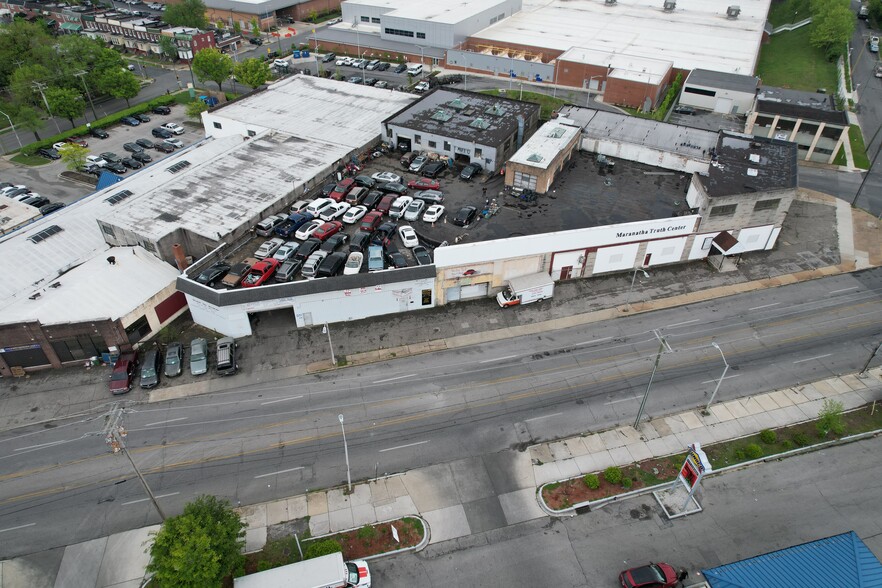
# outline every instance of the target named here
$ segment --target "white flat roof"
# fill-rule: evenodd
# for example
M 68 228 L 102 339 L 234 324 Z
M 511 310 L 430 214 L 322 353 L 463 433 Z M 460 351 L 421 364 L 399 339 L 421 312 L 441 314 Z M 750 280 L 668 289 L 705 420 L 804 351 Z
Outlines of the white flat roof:
M 678 0 L 674 12 L 663 13 L 661 0 L 619 0 L 614 6 L 607 5 L 601 0 L 524 0 L 523 10 L 472 36 L 477 40 L 515 44 L 566 51 L 575 46 L 586 46 L 604 52 L 671 61 L 676 68 L 689 69 L 701 68 L 725 72 L 752 75 L 755 68 L 770 0 Z M 727 19 L 725 10 L 732 4 L 740 5 L 741 13 L 737 19 Z
M 611 70 L 609 77 L 632 80 L 650 84 L 658 85 L 671 69 L 672 62 L 663 60 L 646 58 L 598 50 L 585 47 L 573 47 L 560 56 L 559 60 L 587 64 L 601 64 L 609 66 Z
M 227 105 L 209 114 L 214 118 L 235 120 L 277 130 L 295 137 L 307 138 L 352 149 L 361 148 L 381 134 L 381 122 L 394 113 L 415 101 L 418 97 L 413 94 L 305 75 L 294 75 L 270 86 L 267 90 Z
M 546 123 L 536 131 L 526 143 L 510 158 L 511 162 L 518 163 L 538 168 L 545 169 L 554 161 L 554 157 L 571 141 L 574 136 L 580 133 L 580 127 L 570 125 L 558 120 L 553 120 Z
M 4 234 L 36 218 L 41 216 L 39 209 L 14 199 L 0 196 L 0 234 Z
M 29 295 L 40 294 L 38 298 L 21 297 L 0 311 L 0 323 L 22 322 L 28 320 L 38 320 L 43 324 L 53 324 L 94 320 L 105 318 L 115 320 L 128 314 L 143 303 L 145 299 L 164 289 L 174 282 L 179 274 L 177 269 L 162 261 L 139 246 L 109 248 Z M 116 263 L 112 265 L 106 259 L 111 256 L 116 257 Z

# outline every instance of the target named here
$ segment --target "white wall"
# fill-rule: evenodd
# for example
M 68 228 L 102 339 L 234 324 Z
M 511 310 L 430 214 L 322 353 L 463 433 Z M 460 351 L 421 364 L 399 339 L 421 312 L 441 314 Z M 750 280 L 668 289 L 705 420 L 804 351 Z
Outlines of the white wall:
M 670 170 L 690 173 L 695 172 L 706 173 L 709 165 L 709 160 L 691 158 L 684 155 L 643 146 L 611 140 L 604 140 L 592 138 L 582 138 L 581 149 L 589 152 L 598 153 L 625 160 L 634 161 Z
M 485 170 L 494 170 L 498 168 L 496 148 L 492 146 L 448 138 L 446 136 L 415 131 L 394 125 L 387 125 L 393 131 L 392 143 L 397 145 L 399 137 L 411 140 L 412 148 L 421 151 L 429 151 L 454 157 L 458 154 L 468 155 L 470 162 L 474 161 L 481 164 Z M 482 150 L 482 156 L 477 159 L 474 155 L 476 146 Z M 451 149 L 445 151 L 444 146 L 445 141 L 449 142 Z M 420 136 L 420 144 L 415 143 L 414 139 L 416 135 Z M 430 147 L 428 141 L 435 141 L 436 147 Z
M 246 137 L 249 130 L 254 131 L 257 135 L 268 129 L 261 126 L 231 119 L 220 116 L 222 110 L 217 113 L 203 112 L 201 116 L 206 136 L 213 137 L 239 136 Z M 214 123 L 220 123 L 221 129 L 216 128 Z
M 298 297 L 294 304 L 297 326 L 301 327 L 325 323 L 343 322 L 387 314 L 431 308 L 435 306 L 434 291 L 435 280 L 430 278 L 379 285 L 373 287 L 334 291 L 318 294 Z M 422 305 L 422 290 L 429 290 L 432 295 L 431 304 Z
M 737 240 L 744 247 L 744 251 L 749 251 L 764 250 L 768 249 L 767 244 L 774 231 L 774 226 L 769 225 L 767 226 L 746 228 L 741 230 L 737 233 Z
M 688 236 L 671 239 L 664 239 L 648 242 L 646 246 L 645 255 L 651 255 L 648 266 L 653 266 L 663 264 L 667 264 L 681 262 L 683 251 L 688 240 Z M 641 264 L 643 260 L 639 260 Z
M 584 250 L 577 251 L 570 251 L 555 253 L 553 257 L 551 276 L 554 280 L 558 280 L 562 279 L 561 274 L 562 267 L 572 267 L 569 278 L 577 278 L 581 276 L 586 256 Z
M 737 113 L 742 114 L 748 111 L 752 106 L 755 95 L 750 93 L 721 89 L 703 85 L 689 83 L 687 79 L 679 99 L 680 104 L 687 105 L 706 110 L 714 111 L 715 110 L 719 111 L 719 105 L 727 102 L 731 100 L 731 104 L 737 107 Z M 692 93 L 685 91 L 689 87 L 716 92 L 714 96 L 708 96 Z M 729 106 L 724 112 L 731 113 L 733 107 Z
M 634 243 L 632 244 L 601 248 L 597 250 L 594 267 L 592 274 L 614 271 L 621 271 L 630 269 L 639 264 L 636 258 L 640 244 Z

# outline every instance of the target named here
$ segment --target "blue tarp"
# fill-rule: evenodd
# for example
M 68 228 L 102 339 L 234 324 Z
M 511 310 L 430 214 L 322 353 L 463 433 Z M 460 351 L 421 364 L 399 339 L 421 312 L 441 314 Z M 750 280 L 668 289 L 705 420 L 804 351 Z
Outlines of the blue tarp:
M 702 571 L 708 584 L 713 588 L 758 588 L 763 587 L 786 588 L 882 588 L 882 564 L 857 535 L 854 531 L 788 548 Z
M 123 178 L 111 172 L 103 171 L 99 177 L 96 188 L 96 191 L 99 191 L 103 189 L 113 185 L 123 180 Z

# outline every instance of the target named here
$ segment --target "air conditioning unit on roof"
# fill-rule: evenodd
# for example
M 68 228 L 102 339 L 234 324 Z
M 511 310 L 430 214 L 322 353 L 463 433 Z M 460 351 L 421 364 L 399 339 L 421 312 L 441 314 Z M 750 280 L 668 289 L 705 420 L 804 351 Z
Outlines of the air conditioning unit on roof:
M 675 0 L 665 0 L 663 6 L 664 13 L 665 12 L 672 12 L 676 9 L 676 4 Z
M 611 6 L 617 4 L 617 0 L 605 0 L 605 4 Z
M 734 5 L 730 5 L 727 9 L 727 18 L 732 19 L 736 19 L 739 15 L 741 10 L 740 6 Z

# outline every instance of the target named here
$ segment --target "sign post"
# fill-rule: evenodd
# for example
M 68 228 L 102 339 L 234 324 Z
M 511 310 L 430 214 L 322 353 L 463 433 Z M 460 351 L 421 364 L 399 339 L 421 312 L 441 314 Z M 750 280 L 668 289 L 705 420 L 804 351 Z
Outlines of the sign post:
M 678 481 L 686 487 L 688 494 L 682 508 L 684 510 L 693 496 L 701 480 L 705 474 L 712 471 L 712 467 L 705 453 L 701 448 L 700 443 L 697 442 L 689 446 L 689 450 L 678 477 Z

